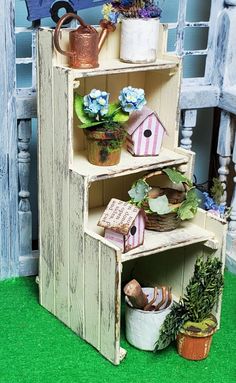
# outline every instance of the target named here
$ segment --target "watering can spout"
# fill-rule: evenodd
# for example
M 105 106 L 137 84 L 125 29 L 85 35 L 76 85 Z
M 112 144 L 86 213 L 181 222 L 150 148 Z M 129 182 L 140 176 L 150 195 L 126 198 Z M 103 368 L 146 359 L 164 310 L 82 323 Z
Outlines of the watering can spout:
M 116 27 L 113 23 L 107 20 L 103 19 L 100 22 L 100 26 L 102 29 L 100 33 L 99 40 L 99 42 L 98 47 L 99 53 L 107 37 L 109 32 L 111 32 L 115 31 Z

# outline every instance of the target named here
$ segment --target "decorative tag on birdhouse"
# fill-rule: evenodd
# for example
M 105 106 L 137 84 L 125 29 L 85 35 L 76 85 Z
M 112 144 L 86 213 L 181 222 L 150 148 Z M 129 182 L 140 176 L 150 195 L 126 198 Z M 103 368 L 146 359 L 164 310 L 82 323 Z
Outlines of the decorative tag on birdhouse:
M 157 113 L 147 107 L 143 107 L 142 111 L 137 111 L 133 112 L 127 124 L 127 149 L 132 155 L 137 156 L 157 156 L 160 152 L 164 134 L 166 130 L 164 126 L 158 117 Z
M 135 206 L 123 201 L 113 198 L 109 203 L 98 223 L 98 226 L 104 227 L 105 231 L 105 238 L 109 240 L 118 246 L 122 251 L 122 252 L 126 252 L 143 244 L 144 237 L 145 221 L 145 217 L 143 211 Z

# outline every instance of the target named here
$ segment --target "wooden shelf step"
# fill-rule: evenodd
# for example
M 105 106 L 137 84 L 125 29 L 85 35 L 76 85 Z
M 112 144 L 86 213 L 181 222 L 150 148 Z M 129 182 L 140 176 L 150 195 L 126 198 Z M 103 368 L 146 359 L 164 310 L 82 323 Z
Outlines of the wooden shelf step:
M 74 69 L 67 66 L 62 65 L 64 66 L 56 65 L 69 72 L 73 79 L 102 75 L 106 75 L 113 74 L 134 72 L 149 71 L 165 70 L 174 69 L 178 67 L 179 61 L 171 56 L 167 59 L 157 59 L 155 63 L 143 64 L 125 63 L 120 61 L 120 60 L 115 58 L 104 61 L 100 61 L 100 64 L 98 68 L 88 69 Z
M 144 244 L 128 252 L 121 255 L 121 262 L 125 262 L 134 259 L 169 250 L 202 242 L 208 247 L 215 250 L 218 249 L 219 244 L 213 233 L 195 224 L 191 223 L 191 221 L 184 221 L 180 227 L 172 231 L 166 232 L 158 232 L 145 229 Z M 97 226 L 97 223 L 106 207 L 101 207 L 99 208 L 91 209 L 89 213 L 88 227 L 90 231 L 95 233 L 103 237 L 103 229 Z M 102 237 L 107 243 L 110 243 Z
M 121 159 L 120 164 L 108 167 L 96 166 L 89 163 L 87 159 L 87 155 L 86 151 L 79 153 L 74 155 L 73 162 L 70 167 L 70 169 L 79 174 L 88 178 L 88 181 L 91 182 L 114 177 L 136 173 L 138 172 L 152 170 L 152 169 L 161 168 L 169 166 L 176 166 L 188 163 L 188 157 L 168 149 L 163 148 L 158 156 L 140 157 L 135 157 L 131 155 L 128 151 L 124 149 L 121 154 Z

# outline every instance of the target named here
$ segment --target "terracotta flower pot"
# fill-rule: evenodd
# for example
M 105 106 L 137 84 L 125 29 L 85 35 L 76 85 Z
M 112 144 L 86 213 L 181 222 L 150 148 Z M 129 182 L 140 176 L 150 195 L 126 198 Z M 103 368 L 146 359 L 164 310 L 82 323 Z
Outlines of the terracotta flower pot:
M 118 164 L 120 161 L 121 150 L 124 138 L 124 132 L 120 130 L 115 131 L 111 132 L 107 131 L 92 130 L 86 129 L 85 132 L 87 138 L 87 142 L 88 146 L 87 147 L 88 161 L 94 165 L 103 166 L 110 166 Z
M 187 322 L 193 325 L 188 325 L 188 329 L 181 328 L 177 336 L 177 348 L 179 355 L 186 359 L 191 360 L 202 360 L 208 357 L 212 340 L 212 337 L 216 330 L 216 326 L 217 324 L 216 319 L 213 316 L 207 320 L 212 322 L 205 327 L 207 328 L 201 331 L 198 329 L 197 332 L 193 322 Z

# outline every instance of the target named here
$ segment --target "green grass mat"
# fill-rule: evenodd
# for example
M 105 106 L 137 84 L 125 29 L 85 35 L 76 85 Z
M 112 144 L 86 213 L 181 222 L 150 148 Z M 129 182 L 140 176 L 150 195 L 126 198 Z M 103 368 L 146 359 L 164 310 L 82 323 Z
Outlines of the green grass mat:
M 126 359 L 118 366 L 114 366 L 106 360 L 92 347 L 78 337 L 38 304 L 38 289 L 33 278 L 21 278 L 0 282 L 0 383 L 51 383 L 98 382 L 121 383 L 125 382 L 132 383 L 166 383 L 170 382 L 193 383 L 236 383 L 236 276 L 226 272 L 222 314 L 221 330 L 217 332 L 213 338 L 212 346 L 209 357 L 205 361 L 193 362 L 185 360 L 177 355 L 174 345 L 158 354 L 140 351 L 132 347 L 123 339 L 121 344 L 128 352 Z

